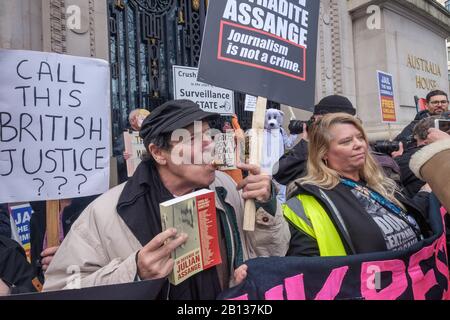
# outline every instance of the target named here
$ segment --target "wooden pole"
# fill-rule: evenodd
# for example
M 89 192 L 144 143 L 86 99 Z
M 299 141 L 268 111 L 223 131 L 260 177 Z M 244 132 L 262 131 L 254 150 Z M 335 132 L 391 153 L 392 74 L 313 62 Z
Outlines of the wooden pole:
M 50 200 L 46 202 L 46 222 L 47 244 L 48 248 L 52 247 L 59 246 L 59 220 L 60 204 L 59 200 Z
M 262 152 L 263 137 L 265 117 L 267 102 L 267 98 L 259 97 L 257 99 L 256 109 L 253 114 L 252 125 L 252 133 L 250 137 L 250 156 L 249 163 L 255 165 L 260 165 L 261 162 Z M 256 209 L 255 204 L 253 200 L 245 200 L 244 222 L 243 229 L 246 231 L 255 231 Z

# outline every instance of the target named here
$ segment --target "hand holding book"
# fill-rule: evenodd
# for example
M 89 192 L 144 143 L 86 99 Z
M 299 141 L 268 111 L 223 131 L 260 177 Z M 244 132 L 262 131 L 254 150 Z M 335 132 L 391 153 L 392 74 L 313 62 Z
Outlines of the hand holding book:
M 206 269 L 213 267 L 221 262 L 217 225 L 215 201 L 215 192 L 207 189 L 203 189 L 180 197 L 178 197 L 160 204 L 162 230 L 174 228 L 189 235 L 188 241 L 184 244 L 171 251 L 171 257 L 174 261 L 173 270 L 169 275 L 169 280 L 172 284 L 177 285 L 192 276 Z
M 137 265 L 138 275 L 140 279 L 145 280 L 158 279 L 167 277 L 172 272 L 174 265 L 174 261 L 171 257 L 173 251 L 177 248 L 185 243 L 187 239 L 187 234 L 178 234 L 176 229 L 171 228 L 154 237 L 149 243 L 140 250 L 137 256 Z

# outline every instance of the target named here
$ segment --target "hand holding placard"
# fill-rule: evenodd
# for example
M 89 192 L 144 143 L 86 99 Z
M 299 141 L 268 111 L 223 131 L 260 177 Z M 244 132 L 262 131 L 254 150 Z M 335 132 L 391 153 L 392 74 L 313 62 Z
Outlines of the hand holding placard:
M 258 97 L 256 106 L 256 110 L 253 115 L 252 124 L 252 132 L 250 138 L 250 164 L 257 165 L 261 164 L 262 149 L 263 139 L 264 135 L 263 135 L 265 116 L 267 103 L 267 99 L 262 97 Z M 245 203 L 244 220 L 244 224 L 243 229 L 246 231 L 255 231 L 255 219 L 256 209 L 255 204 L 253 200 L 246 200 Z

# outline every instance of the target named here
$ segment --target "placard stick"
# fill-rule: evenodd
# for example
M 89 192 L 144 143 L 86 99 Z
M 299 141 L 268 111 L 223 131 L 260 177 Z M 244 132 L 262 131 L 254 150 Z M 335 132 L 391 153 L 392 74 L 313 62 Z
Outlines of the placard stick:
M 253 114 L 252 125 L 252 133 L 250 137 L 250 155 L 249 163 L 255 165 L 260 165 L 262 153 L 263 136 L 265 117 L 267 102 L 267 98 L 259 97 L 257 99 L 256 109 Z M 246 231 L 255 231 L 256 208 L 253 200 L 245 200 L 244 222 L 243 229 Z
M 47 244 L 47 248 L 58 246 L 60 245 L 59 240 L 59 220 L 60 204 L 59 200 L 50 200 L 46 202 L 46 222 Z

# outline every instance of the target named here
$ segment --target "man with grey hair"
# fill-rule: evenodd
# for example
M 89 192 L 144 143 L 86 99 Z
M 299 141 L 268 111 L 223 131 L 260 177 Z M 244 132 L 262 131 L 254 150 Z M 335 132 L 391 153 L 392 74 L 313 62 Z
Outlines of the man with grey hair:
M 155 109 L 143 122 L 140 134 L 149 155 L 149 160 L 141 162 L 134 174 L 127 182 L 107 192 L 91 204 L 78 219 L 56 254 L 46 274 L 45 290 L 67 289 L 70 278 L 66 271 L 72 266 L 78 266 L 81 287 L 123 283 L 138 280 L 151 280 L 154 289 L 152 293 L 155 299 L 215 299 L 218 293 L 232 285 L 234 272 L 245 260 L 260 256 L 285 256 L 290 238 L 289 228 L 282 214 L 280 205 L 277 201 L 270 177 L 262 174 L 258 166 L 241 164 L 238 168 L 250 172 L 249 176 L 237 185 L 229 176 L 216 170 L 214 164 L 202 158 L 200 162 L 195 161 L 196 157 L 212 150 L 214 146 L 208 134 L 208 120 L 219 115 L 203 112 L 195 102 L 187 100 L 170 101 Z M 223 264 L 200 272 L 176 286 L 170 286 L 167 277 L 175 266 L 170 254 L 187 240 L 187 236 L 171 228 L 162 232 L 159 204 L 202 188 L 215 190 L 219 245 Z M 255 232 L 243 231 L 244 199 L 254 199 L 257 208 Z M 173 133 L 177 130 L 188 136 L 174 139 Z M 176 157 L 183 158 L 183 163 L 177 163 Z

